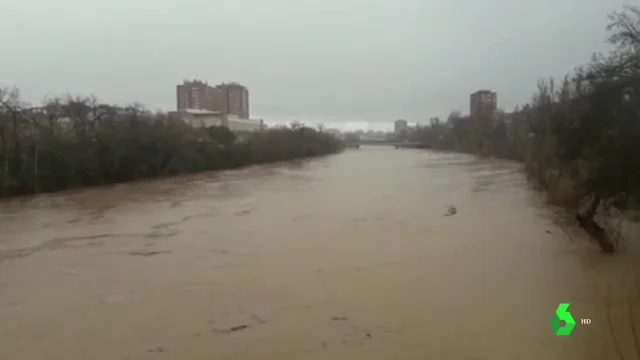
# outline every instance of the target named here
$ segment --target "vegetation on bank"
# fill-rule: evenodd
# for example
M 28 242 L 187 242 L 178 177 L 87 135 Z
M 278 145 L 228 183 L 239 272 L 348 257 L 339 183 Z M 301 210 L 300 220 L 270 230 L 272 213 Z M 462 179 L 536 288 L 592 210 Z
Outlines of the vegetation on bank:
M 414 139 L 427 142 L 435 148 L 467 152 L 522 161 L 532 179 L 549 192 L 553 201 L 575 211 L 578 224 L 607 252 L 615 251 L 616 243 L 601 221 L 596 221 L 596 213 L 602 215 L 614 207 L 623 210 L 635 205 L 640 197 L 640 9 L 628 5 L 624 10 L 610 14 L 609 43 L 614 46 L 611 53 L 594 55 L 589 63 L 576 69 L 558 85 L 553 79 L 539 82 L 538 91 L 529 103 L 509 114 L 501 113 L 491 118 L 465 118 L 453 112 L 445 123 L 434 118 L 429 126 L 412 135 Z
M 235 168 L 248 165 L 303 158 L 333 153 L 341 149 L 342 143 L 333 136 L 300 125 L 245 134 L 239 138 L 226 127 L 194 128 L 163 113 L 152 113 L 139 106 L 123 107 L 100 104 L 94 99 L 78 98 L 52 101 L 39 108 L 28 107 L 22 103 L 17 90 L 0 91 L 0 197 L 6 197 L 90 186 L 123 182 L 140 179 L 205 171 Z

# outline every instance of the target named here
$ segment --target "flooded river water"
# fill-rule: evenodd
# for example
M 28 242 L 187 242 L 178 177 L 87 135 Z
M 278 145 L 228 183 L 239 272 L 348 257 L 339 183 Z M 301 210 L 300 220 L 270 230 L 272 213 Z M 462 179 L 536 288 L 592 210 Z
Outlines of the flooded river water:
M 80 191 L 0 204 L 0 360 L 244 359 L 277 360 L 298 359 L 422 359 L 509 360 L 638 359 L 638 343 L 635 330 L 640 324 L 638 300 L 640 255 L 629 245 L 613 256 L 604 256 L 577 231 L 557 225 L 552 209 L 545 205 L 542 196 L 529 188 L 517 164 L 462 155 L 377 147 L 367 147 L 301 163 L 281 164 Z M 577 324 L 571 336 L 555 336 L 548 324 L 560 302 L 568 302 Z M 449 206 L 455 206 L 458 213 L 446 217 Z M 579 324 L 582 317 L 592 320 L 589 325 Z

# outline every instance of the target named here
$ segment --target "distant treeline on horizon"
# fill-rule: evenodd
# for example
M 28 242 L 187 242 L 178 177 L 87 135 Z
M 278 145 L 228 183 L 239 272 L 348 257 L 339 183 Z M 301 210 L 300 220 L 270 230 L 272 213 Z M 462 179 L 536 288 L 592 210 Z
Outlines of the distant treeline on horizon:
M 294 122 L 298 122 L 311 127 L 316 127 L 320 125 L 325 129 L 336 129 L 345 132 L 361 130 L 367 131 L 368 130 L 390 132 L 394 130 L 394 123 L 395 119 L 384 122 L 382 121 L 352 121 L 346 120 L 343 122 L 332 120 L 334 121 L 322 121 L 321 118 L 315 118 L 311 119 L 302 117 L 298 119 L 293 118 L 285 120 L 281 118 L 256 116 L 253 118 L 262 118 L 267 125 L 270 126 L 289 125 Z M 414 127 L 415 123 L 410 121 L 409 124 Z

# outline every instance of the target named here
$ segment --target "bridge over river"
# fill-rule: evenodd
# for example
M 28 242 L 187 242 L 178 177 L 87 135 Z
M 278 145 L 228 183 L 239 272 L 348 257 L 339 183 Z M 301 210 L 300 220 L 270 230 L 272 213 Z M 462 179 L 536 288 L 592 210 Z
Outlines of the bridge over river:
M 561 223 L 542 195 L 529 187 L 517 163 L 420 150 L 397 151 L 390 147 L 364 146 L 359 150 L 307 161 L 258 166 L 234 171 L 186 176 L 21 199 L 0 204 L 0 360 L 114 360 L 135 359 L 180 360 L 345 360 L 364 359 L 571 360 L 638 359 L 636 331 L 639 321 L 640 257 L 632 242 L 614 256 L 604 256 L 573 227 Z M 578 324 L 570 336 L 555 336 L 548 324 L 560 302 L 567 302 Z M 592 324 L 580 325 L 581 318 L 589 318 Z M 458 213 L 446 212 L 453 205 Z
M 373 145 L 388 146 L 392 146 L 396 148 L 410 148 L 423 149 L 430 148 L 430 146 L 424 143 L 418 142 L 401 141 L 387 140 L 360 139 L 358 142 L 359 145 Z

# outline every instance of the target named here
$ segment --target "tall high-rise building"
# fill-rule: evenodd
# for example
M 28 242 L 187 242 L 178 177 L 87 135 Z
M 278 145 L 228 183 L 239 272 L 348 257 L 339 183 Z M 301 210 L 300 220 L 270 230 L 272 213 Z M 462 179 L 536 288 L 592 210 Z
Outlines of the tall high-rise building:
M 215 87 L 224 95 L 223 108 L 225 113 L 236 115 L 240 118 L 249 118 L 249 94 L 246 86 L 233 82 L 231 83 L 224 83 Z
M 217 100 L 220 96 L 214 87 L 209 86 L 207 82 L 196 80 L 190 81 L 185 79 L 182 85 L 177 85 L 176 89 L 177 105 L 177 110 L 196 109 L 214 111 L 219 111 L 220 105 Z
M 183 84 L 177 85 L 176 90 L 177 110 L 195 109 L 213 111 L 218 111 L 226 114 L 230 114 L 245 119 L 249 118 L 249 97 L 247 88 L 241 84 L 235 83 L 225 83 L 212 87 L 206 82 L 198 80 L 184 80 Z
M 470 114 L 471 118 L 478 118 L 482 117 L 491 118 L 495 115 L 497 108 L 497 93 L 489 90 L 479 90 L 470 95 Z

